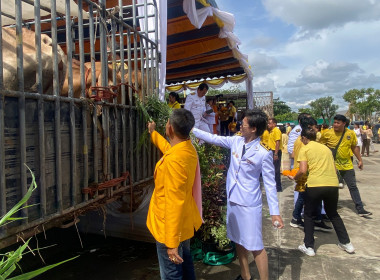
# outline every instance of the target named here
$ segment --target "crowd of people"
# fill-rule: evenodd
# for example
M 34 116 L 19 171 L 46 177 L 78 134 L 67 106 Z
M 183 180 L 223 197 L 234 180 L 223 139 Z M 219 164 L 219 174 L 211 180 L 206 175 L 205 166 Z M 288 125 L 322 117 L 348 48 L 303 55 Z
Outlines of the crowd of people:
M 201 176 L 196 151 L 189 137 L 191 130 L 198 140 L 225 148 L 230 150 L 230 162 L 227 174 L 226 186 L 227 202 L 227 237 L 235 244 L 240 266 L 241 273 L 235 280 L 251 279 L 248 261 L 248 253 L 252 254 L 261 279 L 268 279 L 268 258 L 264 247 L 262 233 L 262 193 L 261 184 L 264 186 L 273 226 L 280 229 L 284 227 L 279 208 L 277 193 L 282 191 L 280 169 L 282 152 L 285 148 L 291 157 L 291 165 L 297 168 L 297 173 L 287 177 L 295 182 L 295 204 L 291 224 L 304 229 L 304 241 L 297 249 L 309 256 L 315 256 L 313 231 L 321 225 L 323 212 L 332 224 L 339 240 L 338 247 L 348 253 L 352 253 L 356 250 L 351 242 L 343 221 L 337 211 L 340 183 L 346 183 L 359 216 L 366 217 L 373 214 L 364 208 L 356 182 L 352 156 L 355 155 L 359 169 L 364 169 L 356 132 L 346 128 L 347 121 L 346 116 L 335 115 L 333 127 L 318 129 L 317 122 L 308 114 L 299 114 L 299 124 L 292 128 L 288 125 L 282 132 L 277 126 L 277 120 L 269 117 L 261 110 L 247 110 L 242 113 L 239 133 L 216 135 L 214 127 L 218 113 L 213 108 L 213 102 L 204 98 L 208 88 L 206 84 L 201 84 L 196 92 L 187 97 L 184 109 L 179 108 L 173 111 L 166 125 L 166 139 L 156 131 L 154 122 L 148 123 L 151 140 L 161 151 L 163 155 L 156 165 L 154 178 L 155 186 L 148 212 L 147 223 L 148 228 L 156 240 L 161 279 L 195 279 L 194 268 L 190 252 L 190 239 L 202 224 Z M 236 109 L 232 109 L 234 104 L 230 102 L 220 122 L 234 121 L 236 117 Z M 174 108 L 175 96 L 171 102 Z
M 239 128 L 240 124 L 237 120 L 237 111 L 235 104 L 232 100 L 227 103 L 217 103 L 216 97 L 210 96 L 207 100 L 205 96 L 209 88 L 206 83 L 201 83 L 198 87 L 196 92 L 190 93 L 186 98 L 184 108 L 192 112 L 195 118 L 196 127 L 208 132 L 224 136 L 233 136 Z M 181 108 L 181 106 L 178 93 L 170 92 L 169 95 L 169 102 L 168 104 L 170 108 L 177 109 Z

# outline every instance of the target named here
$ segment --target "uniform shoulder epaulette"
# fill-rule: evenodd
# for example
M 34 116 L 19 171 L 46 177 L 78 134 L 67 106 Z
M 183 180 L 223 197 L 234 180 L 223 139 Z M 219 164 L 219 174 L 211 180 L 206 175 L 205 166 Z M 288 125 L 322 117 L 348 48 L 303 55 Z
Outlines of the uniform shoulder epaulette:
M 260 145 L 268 151 L 271 150 L 269 148 L 265 143 L 261 142 L 260 141 Z
M 192 92 L 189 94 L 194 95 L 195 95 L 195 92 Z
M 239 131 L 235 133 L 234 136 L 242 136 L 241 132 Z

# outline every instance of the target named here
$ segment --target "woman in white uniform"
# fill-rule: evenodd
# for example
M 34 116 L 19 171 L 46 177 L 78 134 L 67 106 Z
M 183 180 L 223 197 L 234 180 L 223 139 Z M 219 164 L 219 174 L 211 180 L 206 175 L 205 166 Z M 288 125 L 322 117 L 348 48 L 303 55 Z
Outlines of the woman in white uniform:
M 252 252 L 256 264 L 260 275 L 260 279 L 268 279 L 268 258 L 263 244 L 262 235 L 262 194 L 259 179 L 261 173 L 262 175 L 271 217 L 273 225 L 283 229 L 284 225 L 279 212 L 273 162 L 273 157 L 271 151 L 260 143 L 260 138 L 267 126 L 267 116 L 260 110 L 248 110 L 243 114 L 242 124 L 240 128 L 241 136 L 235 136 L 227 137 L 214 135 L 195 128 L 192 130 L 196 137 L 206 142 L 220 146 L 231 150 L 231 161 L 227 176 L 226 188 L 227 198 L 227 235 L 236 245 L 241 270 L 241 274 L 236 279 L 242 279 L 246 280 L 251 279 L 248 263 L 248 252 Z

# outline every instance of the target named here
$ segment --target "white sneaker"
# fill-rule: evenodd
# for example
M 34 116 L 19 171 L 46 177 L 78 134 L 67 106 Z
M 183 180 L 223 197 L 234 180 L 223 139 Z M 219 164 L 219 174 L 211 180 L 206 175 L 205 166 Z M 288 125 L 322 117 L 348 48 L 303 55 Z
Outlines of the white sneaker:
M 315 256 L 315 252 L 313 248 L 309 247 L 310 248 L 306 248 L 305 244 L 303 244 L 299 246 L 298 249 L 302 252 L 309 256 Z
M 352 243 L 342 244 L 343 243 L 338 243 L 338 247 L 343 250 L 346 251 L 346 252 L 351 254 L 355 252 L 355 248 L 353 247 Z

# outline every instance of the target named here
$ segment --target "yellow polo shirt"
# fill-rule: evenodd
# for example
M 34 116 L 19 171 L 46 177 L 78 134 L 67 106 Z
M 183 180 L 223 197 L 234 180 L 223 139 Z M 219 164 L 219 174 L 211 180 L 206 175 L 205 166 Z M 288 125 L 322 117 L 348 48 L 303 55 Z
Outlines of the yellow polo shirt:
M 286 134 L 289 134 L 292 129 L 291 126 L 288 126 L 286 129 Z
M 337 170 L 349 170 L 353 169 L 353 164 L 351 160 L 352 152 L 352 146 L 356 147 L 357 142 L 357 138 L 355 132 L 351 130 L 346 129 L 345 135 L 340 144 L 336 156 L 335 163 Z M 335 132 L 333 128 L 332 128 L 323 133 L 320 139 L 320 143 L 325 145 L 329 148 L 335 148 L 339 141 L 342 135 L 342 131 L 341 133 Z
M 265 130 L 261 137 L 261 142 L 265 144 L 266 145 L 268 145 L 269 134 L 268 130 Z
M 294 144 L 293 152 L 294 156 L 294 167 L 293 167 L 294 169 L 299 168 L 299 164 L 298 160 L 299 152 L 302 146 L 304 146 L 304 145 L 301 140 L 301 136 L 299 136 L 296 140 Z
M 275 150 L 276 142 L 276 141 L 280 141 L 279 150 L 282 150 L 282 134 L 279 128 L 277 126 L 270 131 L 268 131 L 269 133 L 268 142 L 268 146 L 271 150 Z
M 181 105 L 176 101 L 173 103 L 169 103 L 168 106 L 173 109 L 180 109 L 181 107 Z
M 314 141 L 310 141 L 307 145 L 302 146 L 299 152 L 298 158 L 298 162 L 305 161 L 307 162 L 308 168 L 307 187 L 324 187 L 329 186 L 334 187 L 338 187 L 339 183 L 336 172 L 334 166 L 334 161 L 333 156 L 330 149 L 324 145 L 321 144 Z

